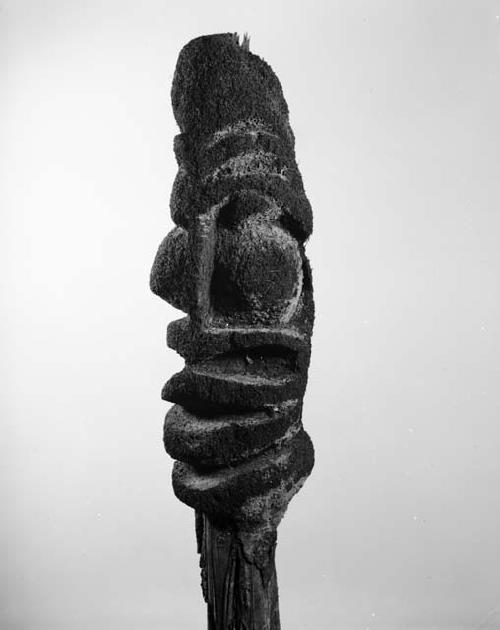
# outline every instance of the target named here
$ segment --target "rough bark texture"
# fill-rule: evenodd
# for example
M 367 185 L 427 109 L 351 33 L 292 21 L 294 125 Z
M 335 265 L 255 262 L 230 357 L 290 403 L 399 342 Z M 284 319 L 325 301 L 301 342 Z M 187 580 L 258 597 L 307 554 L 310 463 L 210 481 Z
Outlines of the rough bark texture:
M 161 397 L 176 404 L 167 413 L 163 432 L 166 451 L 175 459 L 172 478 L 175 496 L 196 510 L 203 593 L 208 604 L 208 630 L 280 630 L 275 562 L 276 529 L 293 495 L 298 491 L 313 468 L 315 451 L 301 423 L 302 401 L 306 385 L 314 311 L 310 268 L 303 246 L 312 229 L 312 214 L 295 160 L 294 140 L 280 83 L 270 67 L 232 33 L 200 37 L 188 43 L 180 53 L 172 88 L 173 110 L 181 131 L 173 143 L 179 169 L 173 188 L 170 205 L 175 227 L 160 245 L 151 274 L 151 289 L 188 316 L 168 325 L 167 344 L 185 357 L 185 369 L 169 378 Z

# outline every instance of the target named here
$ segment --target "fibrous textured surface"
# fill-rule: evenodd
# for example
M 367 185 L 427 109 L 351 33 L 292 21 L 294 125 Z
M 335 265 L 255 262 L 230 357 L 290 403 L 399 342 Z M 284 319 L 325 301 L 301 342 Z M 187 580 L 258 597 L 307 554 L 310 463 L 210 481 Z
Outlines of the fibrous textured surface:
M 306 385 L 314 311 L 310 269 L 303 246 L 312 229 L 312 214 L 295 160 L 294 140 L 280 83 L 268 64 L 248 50 L 233 33 L 195 38 L 181 50 L 172 87 L 173 110 L 181 131 L 173 143 L 179 168 L 171 196 L 171 213 L 176 226 L 160 245 L 151 274 L 151 288 L 155 293 L 188 315 L 168 325 L 167 344 L 185 358 L 185 369 L 171 377 L 163 389 L 162 398 L 175 403 L 165 416 L 164 447 L 175 460 L 172 485 L 178 498 L 196 510 L 198 548 L 201 555 L 203 593 L 208 604 L 209 630 L 279 630 L 279 619 L 274 555 L 277 527 L 289 502 L 311 472 L 314 458 L 313 446 L 301 423 L 302 401 Z

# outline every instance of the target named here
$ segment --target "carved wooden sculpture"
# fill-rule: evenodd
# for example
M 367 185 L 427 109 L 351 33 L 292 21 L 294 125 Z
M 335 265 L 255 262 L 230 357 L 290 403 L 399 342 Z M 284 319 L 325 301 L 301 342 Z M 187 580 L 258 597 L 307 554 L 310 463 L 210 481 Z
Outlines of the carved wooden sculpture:
M 312 229 L 312 216 L 294 156 L 294 137 L 288 121 L 288 110 L 278 79 L 266 62 L 249 51 L 246 37 L 241 45 L 236 34 L 222 34 L 197 38 L 186 45 L 180 53 L 172 87 L 173 110 L 181 131 L 173 143 L 179 168 L 171 196 L 171 214 L 176 226 L 160 245 L 151 274 L 152 291 L 189 315 L 168 325 L 167 344 L 185 358 L 185 368 L 166 383 L 161 397 L 176 404 L 167 413 L 164 429 L 165 450 L 174 458 L 173 485 L 176 496 L 194 509 L 204 597 L 208 604 L 208 630 L 276 630 L 280 629 L 275 562 L 276 530 L 289 502 L 310 473 L 314 462 L 313 446 L 301 423 L 302 400 L 306 384 L 314 312 L 310 269 L 303 246 Z

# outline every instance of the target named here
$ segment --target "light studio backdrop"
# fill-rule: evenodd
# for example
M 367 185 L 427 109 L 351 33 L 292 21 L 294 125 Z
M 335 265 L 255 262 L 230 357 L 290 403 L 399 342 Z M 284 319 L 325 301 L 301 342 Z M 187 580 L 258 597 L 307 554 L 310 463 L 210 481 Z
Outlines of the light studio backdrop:
M 499 235 L 500 231 L 500 5 L 498 1 L 249 2 L 5 0 L 0 5 L 1 316 L 1 627 L 7 630 L 192 630 L 205 627 L 192 511 L 174 498 L 170 483 L 171 461 L 161 447 L 162 423 L 168 405 L 160 400 L 161 386 L 183 363 L 164 343 L 165 326 L 180 314 L 149 292 L 148 275 L 158 244 L 172 226 L 167 203 L 177 168 L 171 144 L 177 131 L 168 94 L 178 53 L 192 37 L 216 32 L 249 32 L 251 50 L 268 60 L 280 79 L 289 107 L 299 166 L 314 213 L 315 227 L 307 249 L 313 268 L 317 316 L 303 421 L 316 447 L 316 467 L 280 525 L 277 561 L 283 630 L 313 630 L 492 630 L 500 627 Z

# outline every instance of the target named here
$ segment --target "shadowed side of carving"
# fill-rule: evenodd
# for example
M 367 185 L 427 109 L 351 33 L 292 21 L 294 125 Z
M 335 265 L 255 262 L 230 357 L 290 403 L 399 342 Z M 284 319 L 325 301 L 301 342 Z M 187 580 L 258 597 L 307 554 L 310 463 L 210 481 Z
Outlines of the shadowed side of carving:
M 168 325 L 167 344 L 185 357 L 185 368 L 167 381 L 161 396 L 174 404 L 167 414 L 164 427 L 164 447 L 175 460 L 172 485 L 178 498 L 195 509 L 204 594 L 208 604 L 209 630 L 279 630 L 276 575 L 274 565 L 276 529 L 293 495 L 300 489 L 314 465 L 314 450 L 301 422 L 302 400 L 306 388 L 314 310 L 310 269 L 303 246 L 312 229 L 312 216 L 295 159 L 293 134 L 288 123 L 288 109 L 278 80 L 268 65 L 247 49 L 232 33 L 194 39 L 180 53 L 172 90 L 174 113 L 182 131 L 173 144 L 180 169 L 171 194 L 171 214 L 177 225 L 161 244 L 151 272 L 151 289 L 188 316 Z

